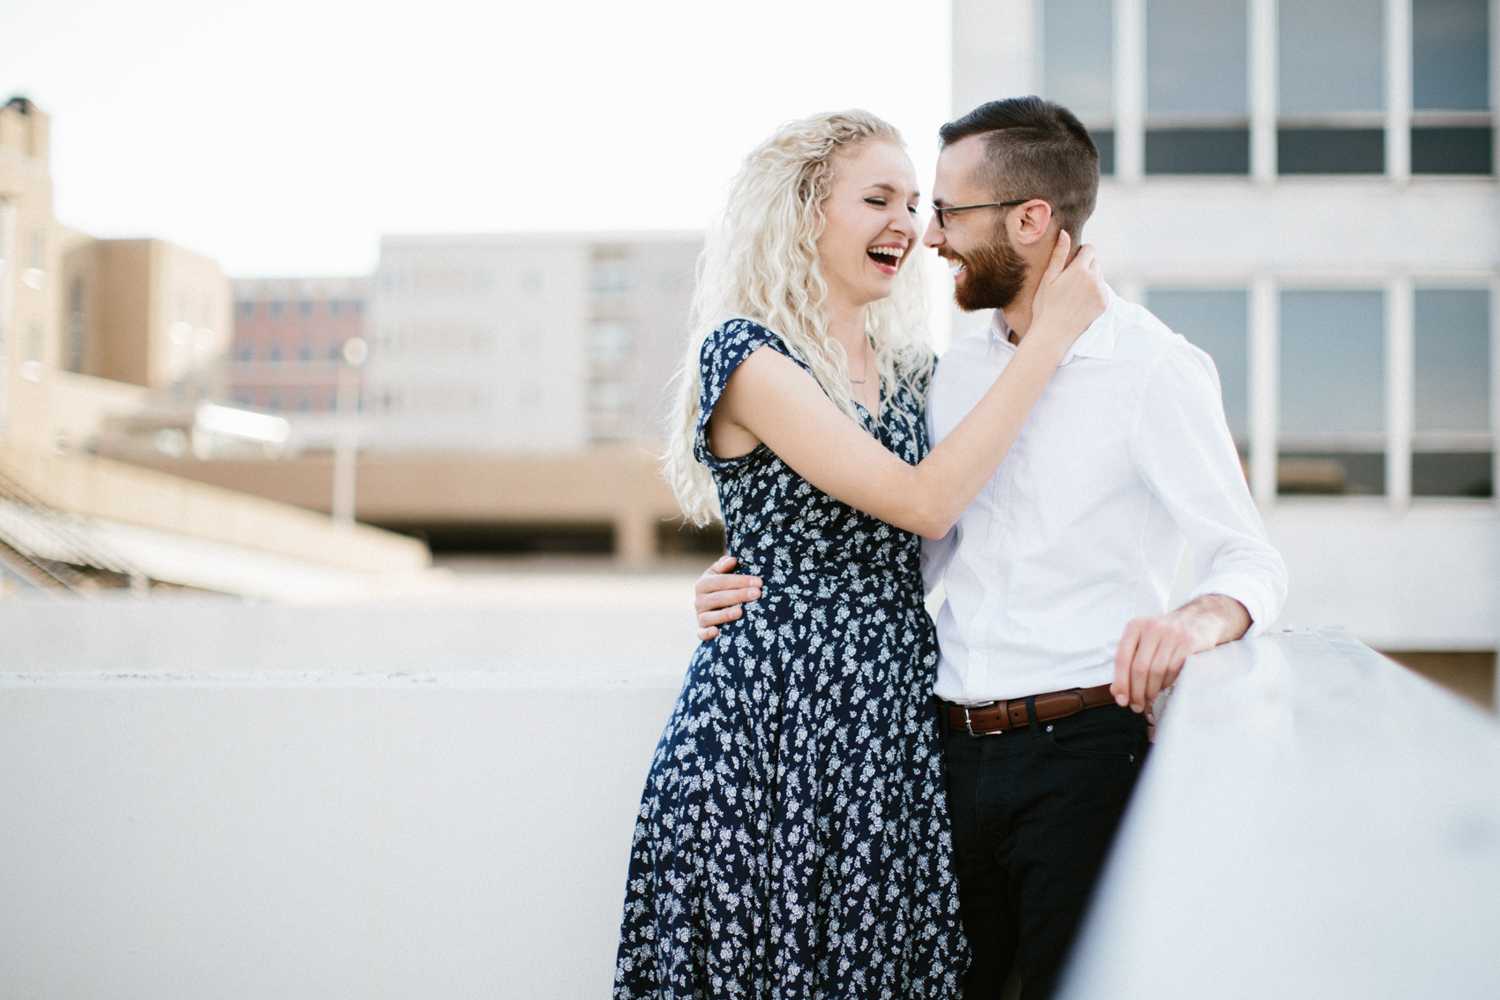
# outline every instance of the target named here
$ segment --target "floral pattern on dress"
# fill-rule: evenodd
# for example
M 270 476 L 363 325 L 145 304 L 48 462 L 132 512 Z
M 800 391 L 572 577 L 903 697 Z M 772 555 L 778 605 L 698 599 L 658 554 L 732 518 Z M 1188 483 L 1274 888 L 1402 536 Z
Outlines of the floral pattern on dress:
M 654 755 L 635 829 L 614 987 L 614 998 L 711 998 L 885 1000 L 957 997 L 967 953 L 960 929 L 943 766 L 929 698 L 938 656 L 933 627 L 922 602 L 918 538 L 823 494 L 762 445 L 742 457 L 718 459 L 706 447 L 706 422 L 735 367 L 760 346 L 776 350 L 807 366 L 775 333 L 749 320 L 725 322 L 707 338 L 702 350 L 702 408 L 695 454 L 714 473 L 729 544 L 743 571 L 764 578 L 763 596 L 694 654 L 681 694 Z M 908 464 L 920 461 L 928 444 L 919 399 L 899 383 L 885 400 L 878 422 L 860 406 L 864 428 Z

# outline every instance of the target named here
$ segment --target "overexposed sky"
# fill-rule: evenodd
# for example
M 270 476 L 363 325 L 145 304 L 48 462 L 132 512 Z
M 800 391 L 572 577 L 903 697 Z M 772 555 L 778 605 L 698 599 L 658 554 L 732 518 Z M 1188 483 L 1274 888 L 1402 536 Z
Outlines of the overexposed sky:
M 858 105 L 885 117 L 905 132 L 924 185 L 930 183 L 938 126 L 950 116 L 949 4 L 944 0 L 704 0 L 381 3 L 334 0 L 32 0 L 8 0 L 0 6 L 0 99 L 24 93 L 52 116 L 52 166 L 58 219 L 98 237 L 159 236 L 216 258 L 231 276 L 363 273 L 374 269 L 380 233 L 695 228 L 705 226 L 744 153 L 783 120 Z

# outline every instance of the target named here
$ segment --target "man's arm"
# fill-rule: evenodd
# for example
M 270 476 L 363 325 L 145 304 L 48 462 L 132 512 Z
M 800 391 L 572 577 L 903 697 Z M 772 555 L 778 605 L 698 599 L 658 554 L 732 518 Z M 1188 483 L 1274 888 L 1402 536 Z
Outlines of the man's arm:
M 1286 591 L 1286 567 L 1269 541 L 1249 493 L 1223 413 L 1217 376 L 1207 355 L 1193 348 L 1170 351 L 1152 372 L 1130 435 L 1132 456 L 1142 476 L 1186 536 L 1194 552 L 1198 585 L 1188 603 L 1167 614 L 1131 620 L 1127 625 L 1117 651 L 1112 689 L 1117 702 L 1142 713 L 1159 692 L 1177 679 L 1186 657 L 1262 629 L 1278 616 Z
M 736 557 L 726 555 L 715 562 L 697 579 L 695 586 L 695 607 L 698 618 L 698 638 L 702 641 L 709 641 L 717 637 L 719 625 L 738 619 L 742 615 L 741 604 L 757 599 L 761 596 L 762 578 L 730 573 L 737 565 Z
M 1139 713 L 1152 705 L 1160 691 L 1174 684 L 1188 656 L 1242 637 L 1252 624 L 1251 615 L 1238 600 L 1219 594 L 1205 594 L 1166 614 L 1134 619 L 1127 624 L 1115 657 L 1115 677 L 1111 689 L 1117 703 Z

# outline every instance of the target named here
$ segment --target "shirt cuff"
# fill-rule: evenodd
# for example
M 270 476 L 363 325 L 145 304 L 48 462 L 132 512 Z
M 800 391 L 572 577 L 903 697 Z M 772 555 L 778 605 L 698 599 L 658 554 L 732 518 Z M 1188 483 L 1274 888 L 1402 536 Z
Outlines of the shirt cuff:
M 1248 638 L 1262 633 L 1272 623 L 1277 612 L 1276 602 L 1262 581 L 1243 575 L 1210 576 L 1190 594 L 1189 601 L 1211 594 L 1226 596 L 1239 602 L 1247 611 L 1251 619 L 1251 624 L 1242 638 Z

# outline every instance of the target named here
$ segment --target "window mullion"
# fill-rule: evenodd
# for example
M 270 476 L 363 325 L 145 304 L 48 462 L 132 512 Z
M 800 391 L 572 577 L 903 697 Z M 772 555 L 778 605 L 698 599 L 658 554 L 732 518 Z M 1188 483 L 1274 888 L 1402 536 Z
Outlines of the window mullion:
M 1259 506 L 1268 507 L 1275 502 L 1278 485 L 1278 410 L 1279 316 L 1278 291 L 1273 278 L 1261 277 L 1253 280 L 1249 302 L 1249 389 L 1250 459 L 1252 493 Z
M 1491 133 L 1492 145 L 1492 172 L 1500 173 L 1500 129 L 1497 114 L 1500 110 L 1500 68 L 1495 65 L 1496 58 L 1500 56 L 1500 0 L 1489 0 L 1490 60 L 1490 87 L 1489 104 L 1492 129 Z M 1500 497 L 1500 480 L 1495 480 L 1495 496 Z M 1497 685 L 1496 703 L 1500 705 L 1500 685 Z M 1500 430 L 1500 425 L 1492 424 L 1492 435 Z M 1496 671 L 1500 671 L 1499 663 Z
M 1275 0 L 1251 0 L 1248 6 L 1249 28 L 1249 85 L 1251 120 L 1251 174 L 1256 181 L 1266 183 L 1274 181 L 1277 171 L 1277 116 L 1278 98 L 1277 4 Z
M 1492 496 L 1500 499 L 1500 275 L 1492 276 L 1489 289 L 1490 347 L 1490 396 L 1489 401 L 1490 417 L 1489 436 L 1492 466 Z M 1500 694 L 1497 694 L 1497 703 L 1500 703 Z
M 1122 181 L 1139 181 L 1144 174 L 1145 154 L 1144 124 L 1146 79 L 1145 24 L 1145 0 L 1115 0 L 1114 23 L 1115 176 Z
M 1386 493 L 1392 507 L 1404 507 L 1410 500 L 1411 486 L 1414 373 L 1414 342 L 1415 310 L 1413 284 L 1409 278 L 1398 278 L 1387 282 L 1385 292 L 1386 376 L 1386 454 L 1385 467 Z
M 1386 109 L 1385 142 L 1386 175 L 1392 180 L 1403 182 L 1410 178 L 1411 109 L 1412 105 L 1412 23 L 1411 0 L 1385 0 L 1385 59 Z

